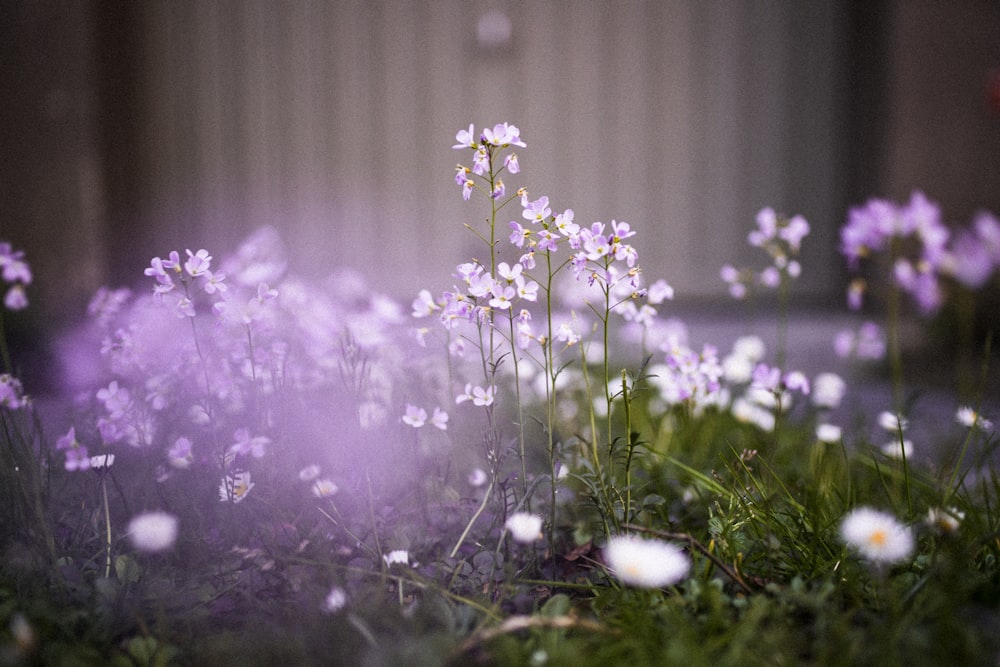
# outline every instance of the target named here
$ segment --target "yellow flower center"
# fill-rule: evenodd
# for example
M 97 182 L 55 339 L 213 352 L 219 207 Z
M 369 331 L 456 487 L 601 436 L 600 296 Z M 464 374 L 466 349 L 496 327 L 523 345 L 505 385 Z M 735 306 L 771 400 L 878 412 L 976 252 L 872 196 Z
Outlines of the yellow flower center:
M 869 541 L 872 545 L 880 547 L 884 546 L 886 544 L 888 537 L 884 530 L 874 530 L 869 537 Z

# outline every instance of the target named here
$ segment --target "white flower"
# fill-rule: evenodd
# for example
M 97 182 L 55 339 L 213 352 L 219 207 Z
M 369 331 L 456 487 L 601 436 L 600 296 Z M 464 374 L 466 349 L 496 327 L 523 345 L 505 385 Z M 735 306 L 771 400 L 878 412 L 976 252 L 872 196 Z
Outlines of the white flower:
M 219 490 L 220 500 L 224 502 L 230 501 L 237 503 L 241 502 L 255 485 L 251 480 L 250 472 L 240 472 L 232 475 L 228 475 L 221 480 Z
M 347 602 L 347 597 L 346 593 L 342 588 L 335 586 L 328 593 L 321 606 L 323 611 L 329 613 L 333 613 L 343 608 Z
M 821 373 L 814 378 L 812 400 L 813 405 L 820 408 L 825 408 L 836 409 L 840 404 L 846 391 L 846 383 L 838 374 L 827 372 Z
M 468 474 L 468 481 L 471 486 L 475 487 L 479 487 L 485 484 L 488 480 L 487 473 L 480 468 L 475 468 Z
M 681 549 L 673 544 L 657 540 L 649 540 L 630 535 L 623 535 L 610 538 L 604 552 L 604 558 L 609 568 L 623 584 L 645 588 L 659 588 L 676 583 L 685 577 L 690 567 L 690 561 Z
M 870 560 L 891 563 L 906 559 L 913 552 L 914 542 L 912 532 L 892 515 L 867 507 L 859 507 L 849 513 L 841 522 L 840 533 L 845 543 L 855 549 L 864 557 Z
M 541 538 L 542 519 L 540 516 L 524 512 L 518 512 L 511 515 L 506 521 L 505 526 L 515 541 L 523 543 L 529 543 Z
M 313 484 L 311 490 L 313 495 L 319 498 L 324 498 L 332 496 L 338 491 L 337 485 L 329 479 L 324 478 L 322 479 L 317 479 Z
M 956 420 L 965 427 L 972 428 L 974 427 L 986 431 L 991 430 L 993 426 L 992 422 L 978 414 L 973 408 L 965 406 L 958 409 L 956 413 Z
M 98 469 L 112 466 L 115 460 L 115 454 L 103 454 L 90 457 L 90 469 Z
M 816 437 L 820 442 L 829 443 L 836 443 L 840 441 L 842 437 L 842 431 L 840 427 L 832 424 L 824 423 L 816 425 Z
M 435 427 L 441 430 L 447 430 L 447 423 L 449 419 L 449 415 L 439 407 L 435 407 L 433 414 L 430 419 L 430 424 Z
M 941 533 L 952 533 L 956 531 L 966 514 L 953 507 L 946 510 L 935 508 L 929 509 L 925 519 L 928 526 Z
M 722 362 L 723 373 L 727 382 L 734 384 L 745 384 L 750 382 L 755 364 L 753 360 L 745 356 L 733 353 L 725 357 Z
M 320 475 L 320 466 L 313 464 L 302 469 L 298 474 L 299 479 L 304 482 L 315 480 Z
M 409 561 L 409 555 L 408 551 L 404 549 L 390 551 L 388 554 L 383 554 L 383 558 L 387 566 L 391 566 L 394 564 L 408 565 Z
M 907 430 L 908 422 L 905 417 L 886 411 L 882 411 L 878 417 L 878 424 L 885 430 L 894 433 Z
M 160 511 L 151 511 L 133 517 L 128 526 L 127 532 L 132 543 L 138 551 L 157 552 L 170 548 L 175 542 L 178 531 L 178 520 L 176 516 Z
M 415 428 L 420 428 L 426 423 L 427 413 L 423 408 L 420 408 L 411 404 L 406 404 L 405 413 L 402 418 L 402 422 Z
M 899 440 L 895 440 L 885 444 L 881 448 L 881 452 L 885 455 L 890 458 L 902 460 L 904 458 L 908 460 L 912 457 L 913 447 L 912 441 L 908 440 L 903 440 L 901 444 Z
M 752 362 L 758 362 L 762 360 L 766 352 L 766 345 L 760 337 L 753 335 L 741 337 L 734 342 L 732 350 L 733 354 L 744 358 Z

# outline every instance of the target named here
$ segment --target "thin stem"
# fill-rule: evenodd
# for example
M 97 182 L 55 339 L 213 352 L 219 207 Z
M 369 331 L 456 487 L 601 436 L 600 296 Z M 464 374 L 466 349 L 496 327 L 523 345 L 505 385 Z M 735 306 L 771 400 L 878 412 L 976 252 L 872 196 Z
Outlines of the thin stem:
M 101 481 L 102 496 L 106 533 L 106 563 L 105 578 L 110 578 L 112 541 L 112 532 L 106 481 L 105 475 L 101 474 Z
M 454 558 L 464 542 L 473 525 L 485 509 L 488 503 L 495 485 L 495 475 L 493 475 L 483 497 L 482 501 L 473 515 L 467 523 L 459 538 L 449 555 L 449 558 Z

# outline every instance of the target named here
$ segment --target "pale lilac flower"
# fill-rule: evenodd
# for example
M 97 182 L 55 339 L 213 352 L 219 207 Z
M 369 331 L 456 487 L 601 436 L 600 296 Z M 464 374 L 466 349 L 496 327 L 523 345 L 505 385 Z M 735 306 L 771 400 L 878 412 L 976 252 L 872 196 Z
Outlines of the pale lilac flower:
M 168 452 L 168 461 L 172 467 L 179 469 L 188 469 L 193 462 L 192 443 L 187 437 L 179 437 L 175 442 Z
M 473 388 L 472 397 L 473 404 L 477 406 L 483 407 L 491 405 L 494 401 L 495 386 L 491 386 L 484 388 L 477 386 Z
M 480 468 L 475 468 L 468 474 L 468 481 L 471 486 L 476 487 L 484 486 L 488 480 L 487 473 Z
M 674 290 L 664 279 L 659 279 L 650 286 L 647 293 L 647 299 L 650 304 L 654 305 L 658 305 L 667 300 L 672 300 L 674 297 Z
M 78 447 L 80 446 L 76 438 L 75 427 L 71 426 L 67 432 L 56 441 L 56 449 L 60 451 Z
M 86 447 L 82 445 L 77 446 L 66 450 L 65 469 L 68 471 L 86 470 L 90 468 L 90 458 Z
M 532 233 L 531 229 L 523 226 L 519 223 L 515 221 L 510 221 L 509 224 L 511 231 L 509 238 L 510 243 L 519 248 L 523 248 L 528 241 Z
M 580 230 L 579 225 L 574 222 L 574 211 L 571 209 L 567 209 L 563 212 L 555 215 L 554 225 L 555 229 L 562 235 L 568 237 L 572 237 L 578 234 Z
M 138 515 L 132 518 L 128 525 L 127 533 L 133 545 L 137 550 L 151 553 L 164 551 L 172 547 L 176 541 L 179 525 L 178 518 L 171 514 L 160 511 L 150 511 Z
M 780 285 L 781 275 L 778 269 L 773 266 L 768 266 L 759 275 L 760 283 L 764 286 L 770 288 L 776 288 Z
M 328 592 L 321 606 L 322 611 L 329 613 L 334 613 L 346 606 L 347 600 L 347 595 L 343 588 L 335 586 Z
M 781 372 L 779 368 L 771 367 L 766 364 L 760 363 L 755 368 L 752 375 L 752 382 L 753 386 L 772 392 L 778 392 L 781 388 Z
M 515 282 L 515 286 L 517 297 L 527 301 L 533 302 L 537 301 L 539 285 L 535 281 L 525 280 L 522 276 L 518 276 Z
M 723 376 L 729 383 L 738 385 L 750 382 L 752 378 L 755 365 L 753 361 L 746 357 L 735 353 L 731 353 L 722 360 Z
M 875 322 L 865 322 L 859 328 L 857 332 L 846 330 L 839 332 L 836 336 L 834 342 L 834 349 L 838 357 L 845 358 L 853 356 L 860 360 L 878 360 L 884 357 L 886 346 L 882 330 Z
M 738 421 L 754 425 L 766 432 L 773 432 L 776 426 L 776 419 L 774 413 L 770 410 L 762 406 L 756 401 L 742 397 L 734 400 L 731 409 L 731 413 Z
M 473 157 L 473 164 L 472 173 L 481 176 L 485 174 L 489 171 L 490 163 L 490 154 L 486 146 L 480 145 L 475 151 Z M 471 179 L 465 186 L 471 188 Z
M 459 166 L 457 169 L 455 181 L 462 189 L 463 200 L 467 201 L 471 198 L 471 193 L 475 185 L 473 181 L 469 176 L 470 170 L 465 167 Z
M 863 557 L 872 561 L 890 563 L 902 561 L 909 557 L 914 547 L 914 540 L 911 530 L 902 524 L 892 515 L 867 507 L 860 507 L 851 511 L 843 520 L 840 527 L 840 534 L 845 543 L 858 551 Z
M 205 281 L 203 287 L 205 293 L 210 294 L 222 293 L 226 292 L 228 288 L 224 282 L 226 275 L 221 272 L 213 272 L 205 269 L 204 273 Z
M 610 538 L 604 550 L 604 558 L 609 569 L 623 584 L 645 588 L 660 588 L 677 583 L 687 575 L 690 567 L 690 560 L 678 546 L 658 540 L 644 539 L 631 535 L 621 535 Z
M 515 153 L 509 153 L 504 159 L 504 167 L 512 174 L 517 174 L 520 170 L 518 158 Z
M 570 346 L 578 343 L 581 339 L 581 335 L 576 330 L 572 324 L 564 322 L 559 324 L 554 333 L 555 339 Z
M 97 399 L 101 401 L 112 419 L 117 419 L 123 416 L 131 401 L 131 397 L 129 392 L 125 387 L 120 387 L 116 380 L 111 382 L 108 386 L 99 390 L 96 394 Z
M 497 147 L 504 147 L 511 145 L 521 147 L 525 147 L 524 142 L 520 139 L 518 127 L 504 123 L 496 124 L 492 129 L 484 128 L 482 135 L 483 141 Z
M 247 428 L 239 428 L 234 433 L 234 437 L 235 443 L 230 446 L 229 452 L 236 455 L 244 455 L 249 454 L 256 458 L 260 458 L 264 456 L 266 446 L 270 444 L 271 440 L 265 436 L 251 436 Z
M 405 408 L 405 412 L 402 418 L 402 422 L 414 428 L 420 428 L 425 424 L 427 417 L 427 412 L 422 408 L 408 403 Z
M 23 260 L 24 252 L 20 250 L 14 252 L 9 243 L 3 242 L 0 246 L 0 275 L 6 282 L 13 283 L 21 283 L 25 285 L 31 284 L 33 277 L 29 265 Z
M 4 304 L 6 308 L 12 311 L 19 311 L 27 308 L 29 304 L 23 284 L 13 284 L 8 290 L 4 299 Z
M 338 490 L 337 486 L 332 480 L 325 478 L 314 480 L 311 490 L 312 495 L 318 498 L 325 498 L 333 496 Z
M 319 475 L 321 471 L 320 466 L 313 464 L 311 464 L 300 470 L 298 474 L 299 479 L 304 482 L 314 481 Z
M 984 248 L 986 248 L 995 265 L 1000 266 L 1000 221 L 992 214 L 986 211 L 982 211 L 977 213 L 973 221 L 973 228 L 977 236 Z
M 796 253 L 800 250 L 801 242 L 810 232 L 810 227 L 808 222 L 801 215 L 797 215 L 788 220 L 786 225 L 778 231 L 778 235 L 787 242 L 792 252 Z
M 188 257 L 184 264 L 184 270 L 192 277 L 197 277 L 206 273 L 210 267 L 212 258 L 209 254 L 207 250 L 203 249 L 198 250 L 197 253 L 192 253 L 190 249 L 186 250 Z
M 531 543 L 541 538 L 542 518 L 537 515 L 525 512 L 516 512 L 509 517 L 505 523 L 505 527 L 509 532 L 513 540 L 522 543 Z
M 23 386 L 20 380 L 9 374 L 4 373 L 0 375 L 0 407 L 5 407 L 11 409 L 19 409 L 28 405 L 31 401 L 23 394 Z
M 825 372 L 818 375 L 814 378 L 812 400 L 813 405 L 819 408 L 835 409 L 840 405 L 847 388 L 846 383 L 839 375 L 829 372 Z
M 748 235 L 747 241 L 751 245 L 757 247 L 762 247 L 775 237 L 777 230 L 777 216 L 775 212 L 772 208 L 764 208 L 757 213 L 756 220 L 758 229 L 751 231 Z
M 732 353 L 741 356 L 752 362 L 758 362 L 762 360 L 766 353 L 766 345 L 760 337 L 755 335 L 748 335 L 739 337 L 733 344 Z
M 551 210 L 549 207 L 549 197 L 543 196 L 537 200 L 529 202 L 522 212 L 522 217 L 531 222 L 538 224 L 543 222 L 551 216 Z
M 475 149 L 479 146 L 477 141 L 478 137 L 475 132 L 474 124 L 470 124 L 468 130 L 460 130 L 456 135 L 456 144 L 452 147 L 455 149 L 466 149 L 468 148 Z
M 170 260 L 164 260 L 159 257 L 153 257 L 150 262 L 150 267 L 144 270 L 144 274 L 154 278 L 158 284 L 159 289 L 157 293 L 161 293 L 173 289 L 174 285 L 173 280 L 168 270 L 172 269 L 173 265 Z
M 491 290 L 492 297 L 489 301 L 490 306 L 499 310 L 506 310 L 511 308 L 513 299 L 517 296 L 517 291 L 515 287 L 508 285 L 504 285 L 500 283 L 495 283 Z
M 440 430 L 447 430 L 447 424 L 449 419 L 449 415 L 439 407 L 435 407 L 432 415 L 430 419 L 430 424 Z
M 801 371 L 791 371 L 784 376 L 783 381 L 783 387 L 791 391 L 797 391 L 804 395 L 810 394 L 810 386 L 808 378 Z

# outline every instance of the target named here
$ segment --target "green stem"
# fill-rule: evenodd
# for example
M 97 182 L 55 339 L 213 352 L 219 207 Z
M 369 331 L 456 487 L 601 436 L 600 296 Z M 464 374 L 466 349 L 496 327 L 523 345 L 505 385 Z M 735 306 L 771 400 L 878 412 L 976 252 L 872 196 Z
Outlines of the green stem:
M 104 515 L 106 530 L 106 565 L 105 578 L 110 578 L 112 541 L 112 532 L 106 481 L 105 475 L 101 474 L 101 480 L 102 496 Z

